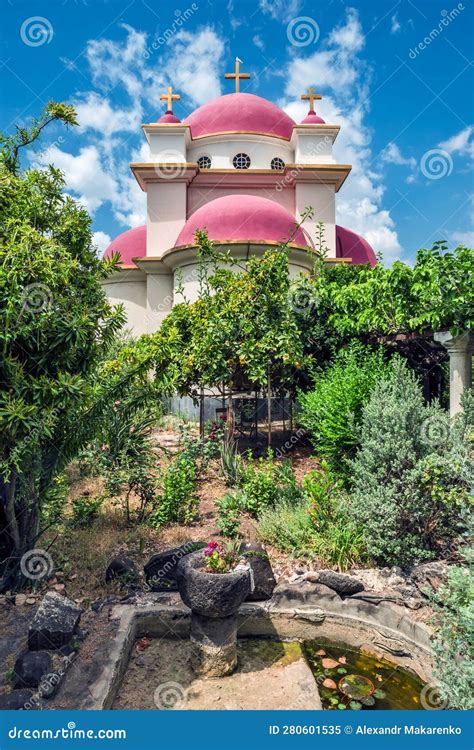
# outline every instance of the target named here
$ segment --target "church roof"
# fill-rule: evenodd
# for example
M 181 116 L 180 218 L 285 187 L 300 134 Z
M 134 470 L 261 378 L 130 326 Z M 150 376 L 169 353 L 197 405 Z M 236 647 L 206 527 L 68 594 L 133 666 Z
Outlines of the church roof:
M 301 228 L 296 228 L 295 218 L 284 208 L 273 200 L 253 195 L 237 195 L 233 194 L 212 200 L 194 212 L 188 219 L 176 240 L 175 247 L 195 244 L 194 236 L 197 229 L 206 228 L 210 239 L 217 242 L 234 241 L 252 241 L 273 242 L 277 243 L 290 241 L 294 244 L 305 246 L 308 244 Z
M 225 95 L 203 105 L 189 115 L 183 122 L 190 126 L 191 134 L 193 138 L 222 133 L 233 132 L 258 133 L 286 139 L 290 139 L 295 122 L 286 113 L 273 103 L 257 95 L 239 92 Z
M 336 226 L 336 257 L 343 258 L 350 258 L 353 264 L 368 263 L 375 267 L 377 261 L 374 250 L 366 240 L 355 232 L 340 226 Z M 133 258 L 146 257 L 146 224 L 124 232 L 116 237 L 111 243 L 105 252 L 104 257 L 109 257 L 114 250 L 121 253 L 121 266 L 134 266 Z M 194 234 L 195 228 L 203 228 L 199 212 L 206 208 L 206 205 L 197 211 L 189 218 L 175 245 L 194 244 Z M 294 219 L 285 210 L 281 209 L 285 215 L 284 221 L 281 225 L 283 229 L 294 231 Z M 297 244 L 308 245 L 300 229 L 300 233 L 292 240 Z M 213 217 L 209 213 L 206 220 L 208 225 L 213 225 Z M 241 235 L 245 232 L 236 229 L 235 223 L 232 232 Z M 230 228 L 230 216 L 224 220 L 221 229 L 228 220 Z M 233 196 L 233 198 L 248 198 L 251 196 Z M 247 236 L 244 240 L 257 239 L 256 237 Z M 267 241 L 281 241 L 281 239 L 274 239 L 267 238 Z M 263 200 L 269 203 L 268 199 L 256 199 L 252 196 L 252 200 Z M 288 239 L 288 233 L 282 237 Z M 211 202 L 216 203 L 222 199 Z M 253 232 L 258 231 L 254 227 Z M 242 239 L 242 236 L 234 238 Z M 230 241 L 233 237 L 227 237 Z M 227 229 L 226 234 L 231 230 Z M 273 204 L 278 208 L 278 204 Z M 278 236 L 275 231 L 274 236 Z

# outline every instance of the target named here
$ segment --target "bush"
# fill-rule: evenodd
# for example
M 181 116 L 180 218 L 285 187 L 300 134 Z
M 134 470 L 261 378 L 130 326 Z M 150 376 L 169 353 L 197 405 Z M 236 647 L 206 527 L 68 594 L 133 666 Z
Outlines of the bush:
M 274 461 L 273 455 L 270 450 L 267 456 L 259 458 L 256 462 L 250 461 L 246 464 L 242 464 L 239 481 L 239 487 L 241 492 L 240 508 L 254 516 L 258 517 L 263 509 L 274 506 L 279 498 L 284 494 L 288 493 L 293 494 L 296 487 L 296 481 L 290 462 L 279 463 Z
M 327 368 L 319 373 L 312 391 L 300 395 L 298 400 L 301 407 L 300 420 L 301 424 L 311 431 L 311 441 L 317 455 L 327 459 L 343 473 L 345 472 L 345 459 L 352 454 L 359 443 L 358 429 L 360 424 L 362 409 L 375 385 L 390 372 L 391 366 L 385 360 L 382 348 L 375 351 L 358 342 L 354 342 L 345 349 L 340 350 Z
M 231 538 L 235 537 L 239 534 L 240 526 L 240 509 L 239 496 L 235 494 L 226 493 L 222 498 L 218 500 L 216 504 L 219 511 L 219 517 L 217 521 L 217 526 L 223 535 Z
M 436 611 L 434 620 L 436 631 L 432 646 L 436 657 L 434 673 L 440 684 L 440 699 L 448 704 L 449 709 L 470 710 L 474 708 L 473 688 L 474 684 L 474 649 L 472 637 L 474 630 L 474 554 L 468 549 L 463 555 L 466 566 L 454 566 L 449 569 L 446 583 L 441 587 L 433 598 Z
M 72 515 L 69 521 L 69 525 L 73 528 L 86 528 L 91 526 L 93 522 L 97 517 L 101 506 L 105 498 L 101 496 L 94 497 L 84 494 L 77 497 L 72 504 Z
M 341 482 L 332 473 L 328 464 L 324 464 L 321 472 L 312 472 L 305 477 L 300 495 L 296 500 L 280 499 L 273 508 L 265 509 L 260 519 L 258 533 L 262 541 L 269 543 L 281 550 L 302 556 L 319 557 L 323 563 L 344 570 L 367 559 L 366 548 L 361 530 L 347 518 L 343 508 L 344 495 L 341 490 Z
M 189 524 L 195 517 L 197 508 L 199 503 L 199 499 L 196 493 L 198 474 L 196 461 L 184 452 L 177 455 L 164 471 L 161 479 L 162 485 L 162 492 L 157 501 L 157 507 L 150 519 L 152 526 L 159 527 L 174 522 L 182 524 Z
M 362 412 L 361 447 L 355 459 L 348 462 L 351 473 L 352 488 L 348 502 L 348 513 L 353 522 L 359 524 L 363 522 L 365 538 L 375 559 L 382 564 L 405 566 L 417 561 L 430 559 L 448 554 L 462 529 L 462 511 L 468 500 L 468 483 L 464 475 L 469 456 L 465 418 L 461 417 L 451 425 L 449 416 L 436 405 L 428 406 L 424 404 L 421 388 L 413 372 L 398 359 L 390 376 L 375 387 Z

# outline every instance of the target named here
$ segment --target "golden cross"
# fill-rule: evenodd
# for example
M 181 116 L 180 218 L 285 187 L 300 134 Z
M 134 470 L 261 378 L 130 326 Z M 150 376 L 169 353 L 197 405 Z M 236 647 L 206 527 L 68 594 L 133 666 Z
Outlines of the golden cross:
M 236 56 L 235 63 L 235 73 L 225 73 L 225 79 L 235 79 L 235 92 L 239 94 L 240 88 L 240 79 L 250 79 L 250 74 L 240 72 L 240 64 L 242 61 Z
M 173 109 L 173 101 L 177 101 L 180 100 L 180 95 L 172 93 L 172 87 L 168 85 L 167 94 L 160 95 L 160 100 L 164 101 L 167 100 L 167 111 L 172 113 Z
M 301 100 L 306 100 L 310 102 L 310 107 L 309 111 L 313 113 L 314 113 L 314 101 L 322 99 L 322 96 L 319 94 L 315 94 L 314 91 L 314 87 L 312 86 L 308 88 L 310 93 L 301 95 Z

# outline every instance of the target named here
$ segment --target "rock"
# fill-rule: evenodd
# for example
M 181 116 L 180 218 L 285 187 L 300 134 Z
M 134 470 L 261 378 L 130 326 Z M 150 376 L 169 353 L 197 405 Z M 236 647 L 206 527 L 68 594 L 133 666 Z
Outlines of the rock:
M 340 601 L 338 594 L 333 590 L 322 584 L 305 581 L 292 585 L 285 582 L 277 585 L 273 593 L 271 604 L 272 607 L 287 608 L 293 609 L 302 605 L 309 605 L 319 607 L 336 599 Z
M 233 672 L 237 663 L 237 617 L 233 615 L 221 618 L 211 618 L 199 615 L 193 612 L 191 620 L 191 631 L 190 635 L 191 647 L 191 663 L 196 674 L 207 677 L 222 677 Z
M 335 690 L 337 690 L 337 685 L 335 681 L 329 678 L 325 678 L 323 682 L 322 681 L 322 686 L 328 689 Z
M 128 577 L 131 581 L 137 578 L 137 570 L 134 562 L 128 557 L 124 555 L 118 555 L 111 560 L 105 572 L 105 581 L 108 583 L 118 578 Z
M 146 581 L 151 590 L 157 592 L 177 591 L 178 589 L 176 577 L 178 564 L 182 558 L 204 545 L 198 542 L 189 542 L 181 546 L 153 555 L 144 567 Z
M 413 567 L 410 573 L 410 578 L 420 592 L 426 596 L 432 591 L 436 592 L 446 580 L 447 576 L 448 566 L 442 562 L 428 562 Z
M 26 603 L 27 597 L 25 594 L 16 594 L 14 602 L 16 606 L 22 606 Z
M 270 561 L 262 545 L 243 543 L 240 549 L 249 565 L 253 573 L 254 583 L 254 588 L 247 597 L 245 601 L 262 601 L 270 599 L 276 586 L 276 582 Z
M 13 710 L 25 710 L 25 705 L 29 704 L 33 696 L 32 690 L 21 689 L 23 690 L 15 690 L 7 694 L 0 694 L 0 711 Z
M 82 612 L 73 602 L 57 593 L 49 591 L 45 596 L 41 604 L 36 612 L 29 628 L 28 637 L 28 645 L 31 650 L 52 649 L 58 649 L 72 640 L 78 626 Z
M 30 605 L 34 605 L 36 602 L 36 598 L 34 597 L 28 597 L 26 600 L 26 604 Z
M 64 679 L 65 671 L 59 671 L 57 672 L 52 672 L 45 675 L 39 687 L 39 691 L 42 698 L 50 699 L 56 695 L 63 680 Z
M 250 571 L 242 571 L 219 574 L 206 572 L 204 569 L 205 561 L 201 550 L 187 555 L 178 562 L 177 575 L 178 588 L 183 602 L 194 612 L 207 617 L 224 618 L 236 613 L 240 605 L 250 593 Z
M 364 590 L 364 584 L 356 578 L 352 576 L 338 573 L 330 570 L 319 571 L 318 582 L 332 589 L 341 595 L 350 595 L 355 594 Z
M 28 651 L 19 656 L 15 662 L 12 680 L 13 689 L 31 687 L 36 688 L 40 683 L 42 678 L 52 667 L 52 660 L 48 653 L 41 651 L 30 652 Z

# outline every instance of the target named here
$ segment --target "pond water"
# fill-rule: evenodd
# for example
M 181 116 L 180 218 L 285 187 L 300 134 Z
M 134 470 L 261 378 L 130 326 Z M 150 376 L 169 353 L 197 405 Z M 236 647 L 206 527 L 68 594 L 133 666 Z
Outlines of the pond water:
M 405 709 L 424 710 L 419 699 L 424 684 L 412 673 L 385 659 L 372 657 L 361 652 L 340 644 L 325 643 L 314 641 L 309 641 L 304 643 L 304 653 L 318 684 L 321 699 L 324 709 L 333 710 L 384 710 Z

